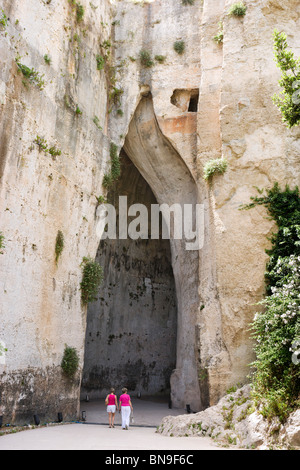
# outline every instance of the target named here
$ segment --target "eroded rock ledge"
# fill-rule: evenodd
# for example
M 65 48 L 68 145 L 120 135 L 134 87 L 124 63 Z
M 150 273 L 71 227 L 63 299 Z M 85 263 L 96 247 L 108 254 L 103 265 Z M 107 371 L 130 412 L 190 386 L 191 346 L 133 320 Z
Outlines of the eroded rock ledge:
M 254 407 L 251 397 L 251 388 L 248 384 L 234 392 L 228 394 L 219 401 L 217 405 L 208 408 L 202 412 L 176 416 L 168 416 L 163 419 L 157 431 L 166 436 L 209 436 L 217 443 L 222 446 L 233 445 L 241 448 L 265 450 L 270 449 L 300 449 L 300 410 L 295 411 L 283 425 L 277 418 L 271 421 L 266 420 Z

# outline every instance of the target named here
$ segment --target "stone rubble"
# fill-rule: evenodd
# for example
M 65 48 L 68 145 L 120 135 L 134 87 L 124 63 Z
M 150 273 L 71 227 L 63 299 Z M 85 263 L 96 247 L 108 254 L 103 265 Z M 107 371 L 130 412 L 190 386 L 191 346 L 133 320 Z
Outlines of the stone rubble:
M 254 407 L 251 397 L 251 389 L 250 385 L 245 385 L 233 393 L 229 393 L 220 400 L 217 405 L 210 407 L 205 410 L 200 412 L 177 416 L 168 416 L 163 419 L 157 431 L 159 433 L 166 436 L 200 436 L 198 437 L 208 436 L 220 446 L 235 446 L 238 448 L 264 450 L 273 449 L 300 449 L 300 409 L 293 412 L 285 423 L 281 424 L 278 418 L 274 419 L 270 422 L 263 417 Z

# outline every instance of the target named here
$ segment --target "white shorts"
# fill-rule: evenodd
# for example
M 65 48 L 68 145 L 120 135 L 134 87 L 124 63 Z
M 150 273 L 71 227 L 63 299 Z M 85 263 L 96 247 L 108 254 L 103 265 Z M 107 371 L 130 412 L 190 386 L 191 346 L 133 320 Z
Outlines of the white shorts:
M 108 405 L 107 408 L 107 412 L 110 413 L 115 413 L 116 411 L 116 406 L 114 405 Z

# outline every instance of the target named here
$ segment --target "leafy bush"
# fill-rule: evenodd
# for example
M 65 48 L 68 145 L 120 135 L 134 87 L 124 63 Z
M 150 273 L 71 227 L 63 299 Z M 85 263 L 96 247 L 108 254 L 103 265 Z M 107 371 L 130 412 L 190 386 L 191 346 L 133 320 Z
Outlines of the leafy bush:
M 36 143 L 39 149 L 39 152 L 43 151 L 47 154 L 48 153 L 50 153 L 51 156 L 55 158 L 56 156 L 61 155 L 61 150 L 59 149 L 55 146 L 54 145 L 49 148 L 48 149 L 48 145 L 47 140 L 37 135 L 36 139 L 34 141 L 35 145 Z
M 229 9 L 228 14 L 234 16 L 241 17 L 245 15 L 246 13 L 247 8 L 243 2 L 239 2 L 237 3 L 232 5 Z
M 47 54 L 45 54 L 44 57 L 44 59 L 47 65 L 51 65 L 51 59 L 49 55 Z
M 75 374 L 78 368 L 79 363 L 79 359 L 78 354 L 76 349 L 65 345 L 64 353 L 63 358 L 61 364 L 63 371 L 69 378 L 72 378 Z
M 292 361 L 292 355 L 295 348 L 300 346 L 300 299 L 299 295 L 300 289 L 300 197 L 298 188 L 291 190 L 288 186 L 282 191 L 277 182 L 273 188 L 269 189 L 264 196 L 252 198 L 252 203 L 241 208 L 249 209 L 258 205 L 265 205 L 272 219 L 276 221 L 278 228 L 278 232 L 272 235 L 272 248 L 266 252 L 270 255 L 266 270 L 267 296 L 260 304 L 264 306 L 264 312 L 256 314 L 251 327 L 256 344 L 255 348 L 256 360 L 252 365 L 254 370 L 253 379 L 253 396 L 263 415 L 267 418 L 278 416 L 280 420 L 284 421 L 292 410 L 299 406 L 300 380 L 300 366 Z
M 2 232 L 0 232 L 0 254 L 3 254 L 3 250 L 5 247 L 4 240 L 5 238 Z
M 111 143 L 110 147 L 110 151 L 111 167 L 110 172 L 104 175 L 103 181 L 102 185 L 106 188 L 108 188 L 115 181 L 119 178 L 121 171 L 120 161 L 119 157 L 118 148 L 117 144 Z
M 160 63 L 161 63 L 161 64 L 165 62 L 166 58 L 166 56 L 160 55 L 155 55 L 155 60 Z
M 29 68 L 29 67 L 21 63 L 20 64 L 19 58 L 15 58 L 16 62 L 19 69 L 22 73 L 25 79 L 31 83 L 37 86 L 41 91 L 44 87 L 45 83 L 43 79 L 44 74 L 43 76 L 33 68 Z
M 193 5 L 195 2 L 195 0 L 182 0 L 182 4 L 185 5 Z
M 103 280 L 103 271 L 101 266 L 96 262 L 89 257 L 84 257 L 82 262 L 83 270 L 83 275 L 82 280 L 80 285 L 81 289 L 81 297 L 83 304 L 87 304 L 97 299 L 97 295 L 99 287 Z
M 220 158 L 218 159 L 214 159 L 207 162 L 204 167 L 204 179 L 209 180 L 215 173 L 224 174 L 228 166 L 227 160 L 223 159 L 224 158 Z
M 146 50 L 141 50 L 139 54 L 141 65 L 147 68 L 149 68 L 153 66 L 154 64 L 153 60 L 152 60 L 150 52 Z
M 180 41 L 176 41 L 173 46 L 175 51 L 180 55 L 182 55 L 185 51 L 185 42 L 182 40 L 178 40 Z
M 267 264 L 266 274 L 267 292 L 269 295 L 271 292 L 271 287 L 276 285 L 280 278 L 277 277 L 275 267 L 279 258 L 283 258 L 292 255 L 300 256 L 300 207 L 299 190 L 297 186 L 293 191 L 287 185 L 283 191 L 276 182 L 273 188 L 266 190 L 266 195 L 251 198 L 253 202 L 240 208 L 245 209 L 250 209 L 258 205 L 264 205 L 268 210 L 271 217 L 276 223 L 278 228 L 277 232 L 273 234 L 270 240 L 272 243 L 272 248 L 266 251 L 270 258 Z
M 120 88 L 113 86 L 110 91 L 109 95 L 109 99 L 114 105 L 119 106 L 121 105 L 121 96 L 123 95 L 124 91 L 122 88 Z
M 0 358 L 3 354 L 3 353 L 7 352 L 7 347 L 6 349 L 0 340 Z
M 6 28 L 8 24 L 8 19 L 3 9 L 1 12 L 2 17 L 1 15 L 0 18 L 0 26 L 3 26 L 1 27 Z
M 105 62 L 105 58 L 99 54 L 96 56 L 97 70 L 102 70 L 104 68 Z
M 219 25 L 219 30 L 217 34 L 212 38 L 219 44 L 223 43 L 224 36 L 223 31 L 223 23 L 221 20 L 218 25 Z
M 83 18 L 84 14 L 84 8 L 81 3 L 76 3 L 76 14 L 77 22 L 81 22 Z
M 281 111 L 283 120 L 287 125 L 290 128 L 300 123 L 300 60 L 295 58 L 293 53 L 288 50 L 287 37 L 285 33 L 279 33 L 276 29 L 273 35 L 274 43 L 275 60 L 282 73 L 282 77 L 278 84 L 282 87 L 281 93 L 273 95 L 273 102 Z
M 265 307 L 264 313 L 257 313 L 252 326 L 253 336 L 256 341 L 256 360 L 252 365 L 255 369 L 253 395 L 258 405 L 261 405 L 264 416 L 270 418 L 278 416 L 283 422 L 293 408 L 300 404 L 298 400 L 300 389 L 300 369 L 299 364 L 293 364 L 292 355 L 296 344 L 300 345 L 300 300 L 299 296 L 300 288 L 300 256 L 292 255 L 284 258 L 279 257 L 274 268 L 274 273 L 278 279 L 277 283 L 272 289 L 272 294 L 260 303 Z
M 57 234 L 55 246 L 55 253 L 56 257 L 55 258 L 57 264 L 59 258 L 62 253 L 64 246 L 64 236 L 62 232 L 62 231 L 59 230 Z

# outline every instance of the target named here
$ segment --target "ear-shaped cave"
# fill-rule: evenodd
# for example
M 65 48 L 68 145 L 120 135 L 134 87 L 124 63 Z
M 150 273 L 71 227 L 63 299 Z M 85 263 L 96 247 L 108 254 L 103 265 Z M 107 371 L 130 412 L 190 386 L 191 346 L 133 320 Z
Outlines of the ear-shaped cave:
M 199 269 L 199 249 L 188 249 L 184 237 L 154 240 L 150 237 L 152 221 L 149 220 L 149 237 L 145 239 L 101 240 L 96 258 L 104 269 L 104 282 L 100 289 L 97 301 L 89 306 L 85 350 L 85 363 L 82 384 L 82 396 L 88 392 L 97 396 L 103 396 L 111 386 L 118 388 L 126 386 L 130 391 L 153 395 L 171 392 L 171 399 L 174 407 L 182 408 L 189 404 L 194 411 L 204 408 L 200 396 L 198 367 L 199 363 L 196 327 L 199 310 L 198 275 Z M 119 196 L 127 196 L 127 207 L 134 203 L 144 204 L 148 209 L 152 204 L 167 205 L 172 210 L 175 206 L 183 211 L 188 206 L 195 207 L 198 198 L 196 184 L 182 158 L 161 131 L 155 114 L 151 95 L 142 98 L 131 121 L 121 155 L 122 171 L 119 180 L 109 195 L 109 201 L 117 207 Z
M 152 204 L 158 204 L 151 189 L 124 151 L 120 154 L 121 175 L 118 181 L 108 195 L 108 200 L 117 210 L 117 222 L 119 218 L 119 196 L 126 196 L 128 208 L 134 204 L 142 204 L 148 209 L 149 219 L 149 238 L 134 240 L 130 239 L 102 240 L 99 245 L 96 260 L 104 269 L 104 281 L 100 288 L 97 301 L 89 305 L 88 311 L 85 356 L 85 364 L 82 387 L 82 393 L 87 393 L 92 397 L 104 396 L 112 386 L 119 391 L 125 386 L 133 393 L 139 392 L 143 395 L 170 395 L 170 377 L 176 363 L 177 307 L 174 277 L 171 262 L 170 240 L 159 239 L 155 240 L 150 239 L 151 223 L 150 217 Z

